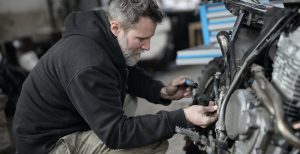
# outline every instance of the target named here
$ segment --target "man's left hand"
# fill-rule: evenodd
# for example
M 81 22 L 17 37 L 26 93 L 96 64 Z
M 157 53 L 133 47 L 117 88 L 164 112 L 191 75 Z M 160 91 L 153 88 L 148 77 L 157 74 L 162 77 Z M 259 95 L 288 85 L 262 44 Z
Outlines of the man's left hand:
M 184 76 L 181 76 L 175 79 L 171 82 L 170 82 L 168 86 L 162 88 L 160 92 L 162 98 L 172 100 L 179 100 L 179 99 L 192 97 L 193 93 L 192 89 L 191 87 L 187 87 L 184 85 L 185 81 L 188 77 Z

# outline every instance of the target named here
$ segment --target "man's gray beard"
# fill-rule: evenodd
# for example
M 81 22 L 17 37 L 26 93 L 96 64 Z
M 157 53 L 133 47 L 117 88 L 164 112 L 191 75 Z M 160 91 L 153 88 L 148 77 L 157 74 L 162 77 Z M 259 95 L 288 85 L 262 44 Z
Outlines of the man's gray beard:
M 128 50 L 127 46 L 127 42 L 126 35 L 120 39 L 118 39 L 118 41 L 122 51 L 124 57 L 127 65 L 129 66 L 133 66 L 137 64 L 140 59 L 141 55 L 141 54 L 144 50 L 141 49 L 137 50 Z

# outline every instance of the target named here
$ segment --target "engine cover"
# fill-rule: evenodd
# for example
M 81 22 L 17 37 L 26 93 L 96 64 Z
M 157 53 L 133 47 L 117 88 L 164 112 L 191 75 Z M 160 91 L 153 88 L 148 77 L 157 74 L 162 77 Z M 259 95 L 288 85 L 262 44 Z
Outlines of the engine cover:
M 270 140 L 270 135 L 273 131 L 273 120 L 271 115 L 261 104 L 257 99 L 250 89 L 248 90 L 244 89 L 242 90 L 236 90 L 232 95 L 229 100 L 228 104 L 226 108 L 225 119 L 225 126 L 227 134 L 230 139 L 235 141 L 234 146 L 232 153 L 257 153 L 258 151 L 262 152 L 266 150 L 265 146 Z

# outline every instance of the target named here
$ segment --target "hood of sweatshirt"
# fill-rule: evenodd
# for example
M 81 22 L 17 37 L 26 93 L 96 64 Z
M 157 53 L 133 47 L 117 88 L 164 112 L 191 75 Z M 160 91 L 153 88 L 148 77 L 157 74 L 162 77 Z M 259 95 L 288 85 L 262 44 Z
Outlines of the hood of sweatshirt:
M 107 53 L 108 51 L 108 53 L 113 61 L 114 64 L 119 68 L 123 68 L 123 69 L 127 67 L 125 60 L 118 42 L 116 36 L 112 33 L 110 29 L 110 25 L 107 14 L 102 10 L 92 10 L 94 11 L 75 12 L 71 13 L 66 19 L 64 24 L 65 26 L 65 30 L 63 33 L 62 37 L 64 38 L 69 37 L 73 35 L 79 35 L 90 38 L 97 42 L 100 46 L 104 48 Z

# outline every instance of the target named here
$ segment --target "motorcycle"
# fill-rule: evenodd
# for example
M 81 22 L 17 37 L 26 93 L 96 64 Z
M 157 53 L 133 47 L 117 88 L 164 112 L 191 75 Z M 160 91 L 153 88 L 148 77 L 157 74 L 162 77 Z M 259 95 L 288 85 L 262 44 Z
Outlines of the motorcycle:
M 238 154 L 242 153 L 261 154 L 267 153 L 280 154 L 284 153 L 293 154 L 300 153 L 300 131 L 299 127 L 300 115 L 300 13 L 300 0 L 285 0 L 282 8 L 266 4 L 260 4 L 257 2 L 234 1 L 226 0 L 224 3 L 227 9 L 237 17 L 233 30 L 229 32 L 225 31 L 218 32 L 217 39 L 222 51 L 222 57 L 213 60 L 202 70 L 201 74 L 198 78 L 198 87 L 192 104 L 207 105 L 210 100 L 214 100 L 218 106 L 218 121 L 208 128 L 201 128 L 193 126 L 186 128 L 176 128 L 177 132 L 185 135 L 186 143 L 184 150 L 188 153 L 233 153 Z

